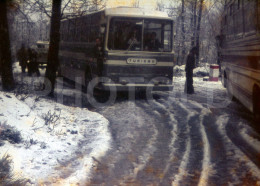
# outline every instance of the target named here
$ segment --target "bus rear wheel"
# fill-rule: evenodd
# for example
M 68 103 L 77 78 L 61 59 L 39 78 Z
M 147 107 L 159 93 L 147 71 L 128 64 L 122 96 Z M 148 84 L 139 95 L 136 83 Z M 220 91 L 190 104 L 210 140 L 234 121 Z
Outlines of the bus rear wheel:
M 255 86 L 253 90 L 253 109 L 254 119 L 256 122 L 260 122 L 260 96 L 259 98 L 260 92 L 260 88 L 257 86 Z

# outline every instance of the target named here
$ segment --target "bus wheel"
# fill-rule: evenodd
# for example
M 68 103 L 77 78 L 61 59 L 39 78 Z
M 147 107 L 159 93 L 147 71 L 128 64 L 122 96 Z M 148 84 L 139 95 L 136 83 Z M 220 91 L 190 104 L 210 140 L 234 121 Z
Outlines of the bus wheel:
M 260 96 L 259 98 L 260 92 L 260 88 L 257 86 L 255 86 L 253 90 L 253 109 L 254 119 L 256 122 L 260 122 Z

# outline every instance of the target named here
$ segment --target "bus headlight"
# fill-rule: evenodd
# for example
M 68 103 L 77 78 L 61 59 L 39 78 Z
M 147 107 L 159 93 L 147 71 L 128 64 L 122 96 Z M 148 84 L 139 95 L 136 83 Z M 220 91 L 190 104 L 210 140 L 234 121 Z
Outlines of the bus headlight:
M 170 79 L 165 77 L 158 77 L 160 78 L 155 78 L 150 81 L 155 85 L 164 84 L 170 84 Z

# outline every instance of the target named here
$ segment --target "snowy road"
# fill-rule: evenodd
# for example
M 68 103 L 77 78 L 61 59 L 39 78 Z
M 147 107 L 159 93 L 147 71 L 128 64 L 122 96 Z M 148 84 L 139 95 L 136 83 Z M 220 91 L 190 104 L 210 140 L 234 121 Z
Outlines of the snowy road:
M 90 159 L 87 163 L 89 167 L 87 185 L 196 185 L 260 185 L 260 125 L 252 123 L 252 114 L 246 110 L 239 102 L 230 100 L 220 82 L 206 82 L 199 78 L 194 78 L 195 95 L 187 95 L 183 93 L 185 78 L 181 77 L 174 77 L 174 90 L 170 92 L 154 92 L 153 98 L 148 99 L 143 96 L 137 96 L 129 101 L 127 93 L 120 93 L 112 104 L 95 108 L 88 103 L 86 95 L 76 85 L 58 78 L 57 95 L 52 101 L 56 101 L 62 105 L 70 106 L 77 114 L 81 108 L 100 113 L 109 121 L 107 135 L 111 136 L 108 148 L 104 149 L 104 156 L 94 156 L 86 154 Z M 83 151 L 92 143 L 88 143 L 79 150 Z M 83 139 L 95 142 L 92 138 L 87 137 Z M 30 106 L 33 102 L 28 99 L 26 103 Z M 100 149 L 102 145 L 96 145 L 96 149 Z M 94 135 L 97 141 L 102 138 Z M 72 157 L 70 163 L 76 163 Z M 77 180 L 80 185 L 86 185 L 86 183 L 81 183 Z M 37 103 L 37 107 L 41 108 L 41 104 Z M 106 134 L 100 131 L 101 135 Z M 50 105 L 45 108 L 50 109 Z M 63 120 L 68 120 L 66 116 Z M 75 173 L 80 172 L 75 169 Z M 78 177 L 84 175 L 80 173 Z M 77 116 L 77 120 L 81 119 Z
M 243 106 L 236 102 L 230 102 L 220 82 L 204 82 L 199 78 L 195 78 L 194 83 L 196 94 L 190 96 L 183 93 L 184 78 L 175 78 L 175 86 L 173 92 L 155 92 L 154 99 L 150 100 L 143 98 L 138 98 L 134 101 L 128 101 L 126 96 L 120 96 L 114 104 L 96 109 L 97 111 L 108 119 L 110 123 L 110 129 L 113 139 L 112 147 L 102 159 L 96 161 L 91 181 L 89 185 L 95 184 L 110 185 L 227 185 L 231 184 L 246 185 L 260 185 L 260 140 L 259 129 L 252 124 L 252 116 Z

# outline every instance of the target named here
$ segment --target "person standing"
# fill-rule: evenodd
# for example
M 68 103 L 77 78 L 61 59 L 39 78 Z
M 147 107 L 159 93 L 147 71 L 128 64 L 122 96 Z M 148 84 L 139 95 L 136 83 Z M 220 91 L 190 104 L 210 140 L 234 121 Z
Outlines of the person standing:
M 101 38 L 97 37 L 95 42 L 96 42 L 94 47 L 93 50 L 93 59 L 96 61 L 97 65 L 97 73 L 100 77 L 102 73 L 103 63 L 103 48 Z
M 148 50 L 151 51 L 158 51 L 161 46 L 161 44 L 157 38 L 155 37 L 157 36 L 156 32 L 152 32 L 151 35 L 150 42 L 149 40 L 148 46 Z
M 30 76 L 34 73 L 36 73 L 38 77 L 39 75 L 40 77 L 40 75 L 37 59 L 37 53 L 34 49 L 28 48 L 28 61 L 29 59 L 28 68 L 28 75 Z
M 197 47 L 193 47 L 190 51 L 188 56 L 187 59 L 185 68 L 186 76 L 185 91 L 184 89 L 185 93 L 189 94 L 193 94 L 194 93 L 193 80 L 193 70 L 195 67 L 195 55 L 197 55 Z
M 24 46 L 24 45 L 23 43 L 21 47 L 18 51 L 17 54 L 17 58 L 21 67 L 22 71 L 22 73 L 26 73 L 25 72 L 27 65 L 27 59 L 28 61 L 27 57 L 27 53 L 26 50 Z

